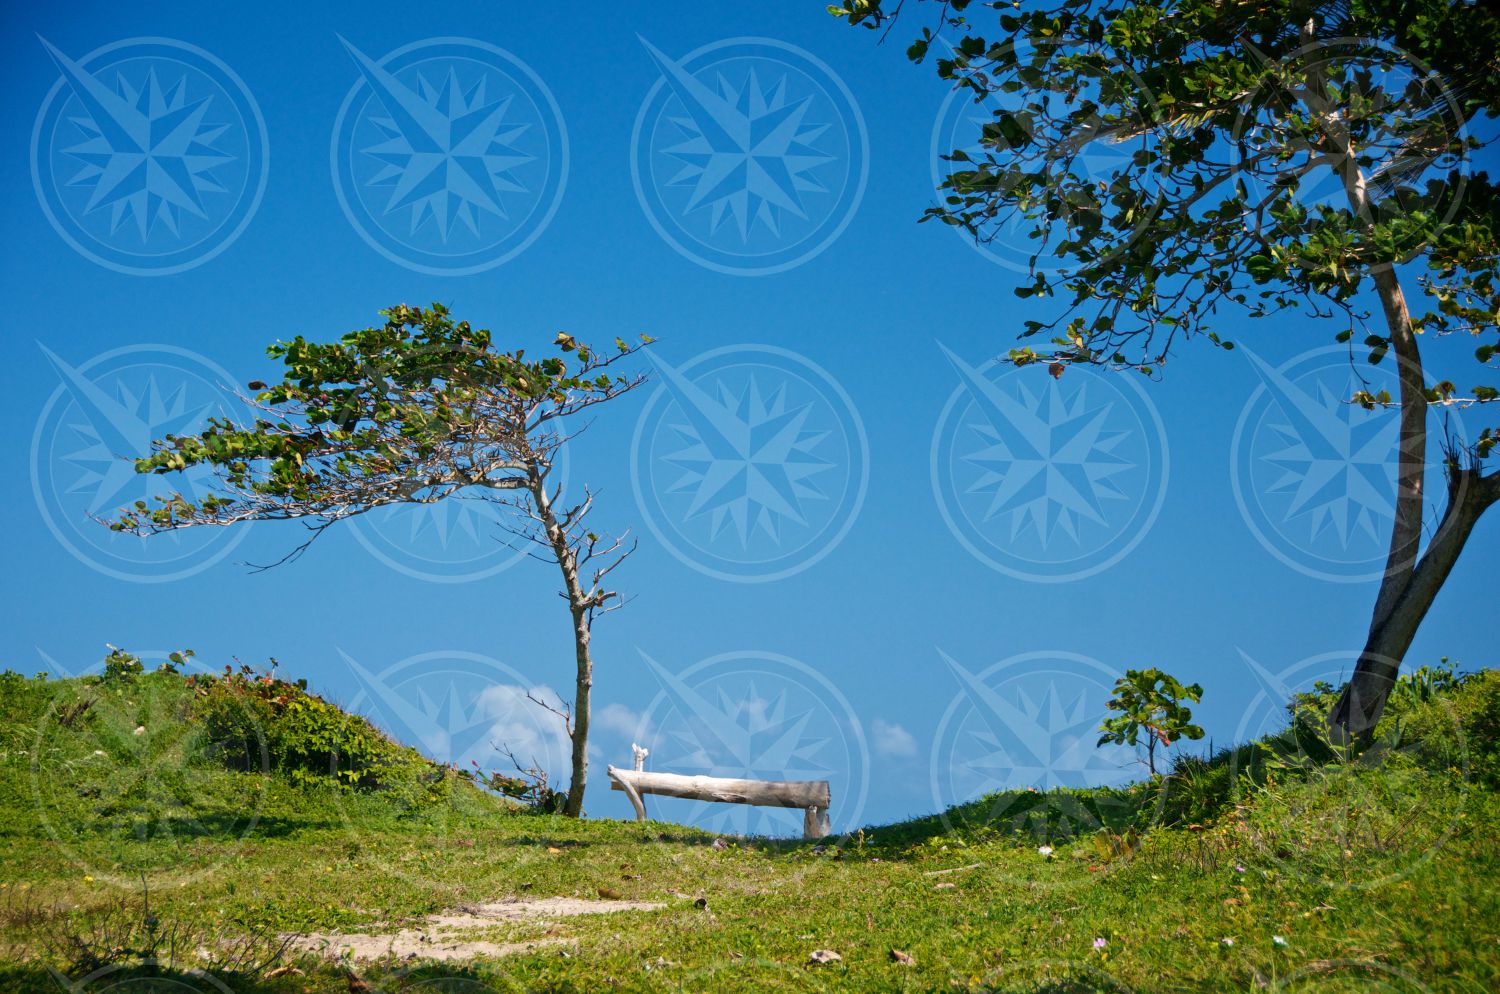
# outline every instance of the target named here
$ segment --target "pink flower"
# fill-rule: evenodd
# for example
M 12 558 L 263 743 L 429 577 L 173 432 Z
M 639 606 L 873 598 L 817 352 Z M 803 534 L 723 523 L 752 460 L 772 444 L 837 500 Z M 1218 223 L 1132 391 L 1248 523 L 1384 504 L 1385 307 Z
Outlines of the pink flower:
M 1101 950 L 1105 948 L 1107 944 L 1107 940 L 1101 937 L 1096 937 L 1093 941 L 1093 948 L 1096 950 Z

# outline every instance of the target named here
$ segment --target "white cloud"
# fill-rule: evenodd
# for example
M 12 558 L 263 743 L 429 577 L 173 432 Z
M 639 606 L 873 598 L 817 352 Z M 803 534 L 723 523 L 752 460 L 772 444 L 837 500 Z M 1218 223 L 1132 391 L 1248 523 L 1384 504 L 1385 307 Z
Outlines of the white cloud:
M 916 757 L 917 747 L 914 737 L 898 723 L 891 723 L 877 717 L 871 724 L 871 736 L 875 752 L 879 755 L 896 758 L 907 758 Z
M 643 725 L 643 716 L 637 713 L 627 706 L 619 703 L 610 703 L 593 714 L 593 724 L 601 730 L 615 733 L 628 740 L 638 741 L 652 737 L 652 731 L 648 725 Z M 649 741 L 640 743 L 649 746 Z
M 503 750 L 509 749 L 523 766 L 536 764 L 565 780 L 570 761 L 571 745 L 561 719 L 528 698 L 528 694 L 561 709 L 560 697 L 550 687 L 543 685 L 528 689 L 515 685 L 492 685 L 481 693 L 478 703 L 484 715 L 492 721 L 486 745 L 493 745 L 497 753 L 491 755 L 491 762 L 504 763 Z

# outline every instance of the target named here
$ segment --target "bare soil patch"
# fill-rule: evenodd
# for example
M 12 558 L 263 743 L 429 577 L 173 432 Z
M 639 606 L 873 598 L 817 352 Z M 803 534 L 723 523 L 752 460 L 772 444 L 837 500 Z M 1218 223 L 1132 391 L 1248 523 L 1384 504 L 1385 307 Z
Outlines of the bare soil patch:
M 574 944 L 574 939 L 558 936 L 545 936 L 519 941 L 500 941 L 471 937 L 468 933 L 510 924 L 524 924 L 545 928 L 559 925 L 562 918 L 630 911 L 654 911 L 666 906 L 660 903 L 619 900 L 592 900 L 564 897 L 513 899 L 464 907 L 426 917 L 420 926 L 409 927 L 388 933 L 314 933 L 292 937 L 288 949 L 330 958 L 348 957 L 355 960 L 371 960 L 391 957 L 402 959 L 464 960 L 482 956 L 497 957 L 553 946 Z

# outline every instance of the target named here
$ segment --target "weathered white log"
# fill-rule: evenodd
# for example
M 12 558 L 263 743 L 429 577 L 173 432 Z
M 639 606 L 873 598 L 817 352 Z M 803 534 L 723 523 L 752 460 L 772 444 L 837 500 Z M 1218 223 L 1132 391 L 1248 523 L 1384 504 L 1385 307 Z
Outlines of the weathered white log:
M 804 837 L 821 838 L 831 834 L 828 810 L 832 799 L 828 781 L 762 781 L 625 770 L 610 766 L 607 770 L 612 789 L 625 792 L 636 811 L 638 820 L 647 820 L 642 795 L 651 794 L 696 800 L 804 809 Z

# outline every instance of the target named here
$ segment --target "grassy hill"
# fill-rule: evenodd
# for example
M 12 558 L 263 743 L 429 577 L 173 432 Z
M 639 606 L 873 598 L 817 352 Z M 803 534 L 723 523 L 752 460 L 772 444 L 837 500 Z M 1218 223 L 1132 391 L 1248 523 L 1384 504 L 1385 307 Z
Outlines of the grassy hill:
M 1480 992 L 1500 989 L 1500 673 L 1484 672 L 1459 682 L 1409 678 L 1394 699 L 1378 742 L 1354 759 L 1333 754 L 1313 733 L 1329 695 L 1306 694 L 1285 734 L 1176 766 L 1171 776 L 1122 789 L 998 794 L 932 817 L 866 830 L 825 844 L 716 837 L 667 824 L 577 820 L 528 812 L 463 772 L 436 765 L 295 684 L 242 670 L 209 677 L 149 672 L 118 652 L 100 677 L 66 680 L 0 676 L 0 991 L 93 990 L 236 992 L 493 991 L 1133 991 L 1367 990 Z M 412 935 L 419 948 L 461 953 L 473 942 L 516 949 L 500 959 L 340 959 L 345 934 Z M 833 950 L 841 959 L 813 965 L 813 950 Z

